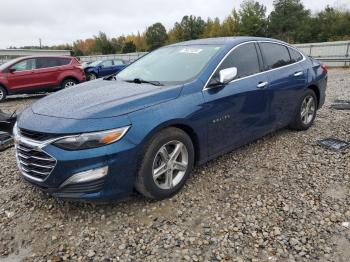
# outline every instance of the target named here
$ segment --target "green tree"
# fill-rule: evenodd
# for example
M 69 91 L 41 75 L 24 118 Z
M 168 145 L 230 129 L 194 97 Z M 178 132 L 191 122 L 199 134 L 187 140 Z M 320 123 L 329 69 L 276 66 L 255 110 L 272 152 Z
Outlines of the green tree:
M 115 51 L 111 42 L 108 38 L 106 34 L 102 32 L 99 32 L 98 36 L 94 36 L 95 42 L 95 44 L 93 48 L 94 52 L 98 54 L 111 54 L 115 53 Z
M 174 37 L 176 40 L 176 42 L 181 41 L 185 41 L 200 38 L 203 34 L 205 26 L 206 25 L 204 20 L 200 17 L 198 17 L 190 15 L 191 16 L 184 16 L 182 19 L 181 23 L 175 23 L 174 29 L 173 29 L 175 33 Z
M 298 0 L 274 0 L 274 9 L 271 13 L 269 17 L 269 34 L 272 36 L 288 42 L 298 42 L 298 34 L 303 28 L 305 23 L 310 22 L 310 11 L 305 9 L 304 5 Z
M 240 18 L 240 32 L 242 35 L 261 36 L 266 36 L 267 28 L 266 7 L 258 2 L 251 0 L 247 0 L 242 3 L 241 8 L 239 12 Z
M 232 12 L 225 20 L 224 20 L 221 26 L 221 36 L 233 36 L 240 35 L 240 17 L 238 13 L 234 8 Z
M 341 10 L 327 6 L 324 10 L 318 13 L 315 19 L 314 26 L 314 31 L 318 33 L 316 35 L 314 38 L 318 41 L 326 41 L 343 40 L 350 39 L 350 12 L 348 11 Z
M 136 48 L 135 44 L 131 41 L 127 41 L 129 42 L 126 42 L 124 46 L 123 45 L 122 53 L 129 53 L 136 52 Z
M 160 47 L 164 45 L 167 39 L 167 33 L 165 27 L 160 23 L 156 23 L 151 26 L 147 28 L 145 36 L 146 37 L 146 41 L 148 45 L 150 50 L 153 50 Z
M 221 24 L 219 18 L 215 18 L 214 22 L 212 19 L 208 18 L 208 19 L 204 28 L 203 33 L 203 37 L 217 37 L 221 36 Z

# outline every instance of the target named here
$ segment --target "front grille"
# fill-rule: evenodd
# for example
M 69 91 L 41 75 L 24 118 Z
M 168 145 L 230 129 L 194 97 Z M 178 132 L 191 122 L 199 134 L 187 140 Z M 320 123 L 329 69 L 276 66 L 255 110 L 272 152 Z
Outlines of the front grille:
M 38 149 L 22 143 L 19 143 L 16 147 L 18 163 L 20 168 L 24 175 L 30 178 L 39 182 L 45 180 L 52 171 L 56 164 L 56 160 L 46 153 L 40 149 Z
M 55 138 L 59 135 L 44 133 L 38 132 L 24 129 L 20 129 L 20 132 L 21 136 L 37 141 L 43 141 Z

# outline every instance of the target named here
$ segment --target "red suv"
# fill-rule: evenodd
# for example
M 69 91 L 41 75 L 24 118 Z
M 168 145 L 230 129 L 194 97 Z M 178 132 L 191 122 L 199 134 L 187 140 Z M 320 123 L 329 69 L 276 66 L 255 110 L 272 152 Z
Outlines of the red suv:
M 83 68 L 77 59 L 73 57 L 62 56 L 36 57 L 30 56 L 32 57 L 24 57 L 12 60 L 0 66 L 0 101 L 3 101 L 7 95 L 30 93 L 55 90 L 70 87 L 85 80 L 85 74 Z

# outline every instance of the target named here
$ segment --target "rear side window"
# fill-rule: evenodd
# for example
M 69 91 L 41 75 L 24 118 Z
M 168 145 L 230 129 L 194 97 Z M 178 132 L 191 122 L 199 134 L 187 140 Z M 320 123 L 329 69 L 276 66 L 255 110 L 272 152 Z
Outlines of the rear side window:
M 66 65 L 70 63 L 71 62 L 71 58 L 66 58 L 48 57 L 43 57 L 35 59 L 37 60 L 37 69 L 54 67 Z
M 303 56 L 296 50 L 292 48 L 288 48 L 289 50 L 289 51 L 291 58 L 291 62 L 294 63 L 302 60 L 303 58 Z
M 256 49 L 254 43 L 248 43 L 242 45 L 238 47 L 233 51 L 229 55 L 224 61 L 220 67 L 219 71 L 220 70 L 232 67 L 237 67 L 237 78 L 240 78 L 255 74 L 260 72 L 260 68 Z
M 125 63 L 121 60 L 114 60 L 114 65 L 122 65 Z
M 291 62 L 290 56 L 287 47 L 279 44 L 269 43 L 259 43 L 263 57 L 265 64 L 265 70 L 268 70 L 277 68 L 290 64 Z

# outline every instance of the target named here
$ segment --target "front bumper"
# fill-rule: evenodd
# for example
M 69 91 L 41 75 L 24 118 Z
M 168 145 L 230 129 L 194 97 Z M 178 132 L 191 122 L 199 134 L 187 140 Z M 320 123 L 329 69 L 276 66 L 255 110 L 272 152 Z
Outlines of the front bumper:
M 52 157 L 56 162 L 54 167 L 47 176 L 38 178 L 37 176 L 33 177 L 28 174 L 28 167 L 23 164 L 21 160 L 21 146 L 34 146 L 26 139 L 16 137 L 16 152 L 18 165 L 22 176 L 28 182 L 51 195 L 59 198 L 75 200 L 100 201 L 114 200 L 128 196 L 133 191 L 137 164 L 137 147 L 126 139 L 107 146 L 94 149 L 75 151 L 66 151 L 49 144 L 35 148 L 40 150 L 45 154 Z M 102 168 L 108 166 L 108 173 L 102 178 L 88 182 L 64 185 L 64 182 L 75 174 L 94 169 Z

